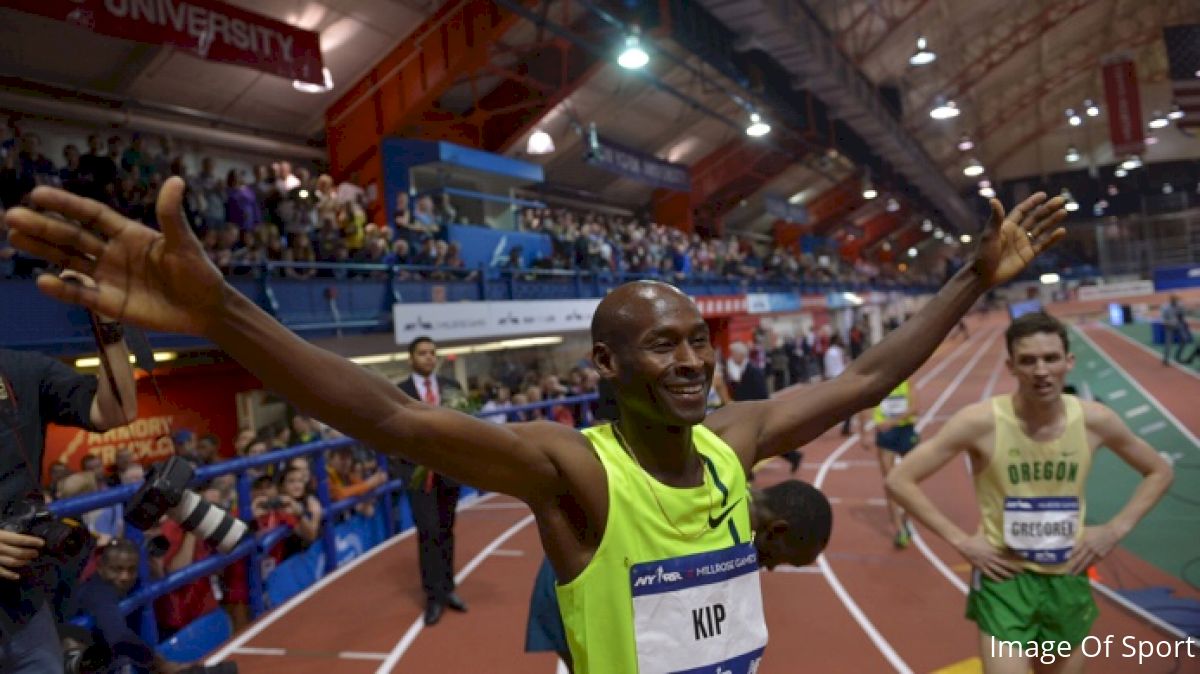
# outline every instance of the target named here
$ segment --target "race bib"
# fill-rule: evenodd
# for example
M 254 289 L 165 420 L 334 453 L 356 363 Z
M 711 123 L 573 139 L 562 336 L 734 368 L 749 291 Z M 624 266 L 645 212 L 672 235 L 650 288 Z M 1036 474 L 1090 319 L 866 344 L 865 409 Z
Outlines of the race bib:
M 904 416 L 908 413 L 909 408 L 908 399 L 905 395 L 901 397 L 889 397 L 880 402 L 880 408 L 884 416 L 890 418 L 896 418 Z
M 1004 542 L 1011 550 L 1030 561 L 1042 564 L 1057 564 L 1066 561 L 1073 548 L 1079 525 L 1079 505 L 1077 497 L 1052 497 L 1018 498 L 1009 497 L 1005 499 L 1004 520 Z
M 639 674 L 700 674 L 755 674 L 767 642 L 767 632 L 763 612 L 756 551 L 752 544 L 746 543 L 723 550 L 633 565 L 630 570 Z

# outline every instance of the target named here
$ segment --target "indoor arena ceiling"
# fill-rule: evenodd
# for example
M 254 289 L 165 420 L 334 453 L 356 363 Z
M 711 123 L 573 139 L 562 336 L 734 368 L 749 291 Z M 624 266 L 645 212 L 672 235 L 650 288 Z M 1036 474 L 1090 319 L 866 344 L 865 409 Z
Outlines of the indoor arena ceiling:
M 810 11 L 871 83 L 900 89 L 903 125 L 956 188 L 970 194 L 978 177 L 965 177 L 962 170 L 967 161 L 977 158 L 991 180 L 1051 173 L 1112 162 L 1099 64 L 1104 56 L 1123 51 L 1136 58 L 1144 112 L 1169 109 L 1171 99 L 1162 26 L 1200 22 L 1200 4 L 1194 0 L 806 0 Z M 250 69 L 203 61 L 176 50 L 99 36 L 52 21 L 0 8 L 0 69 L 10 85 L 18 80 L 193 111 L 254 129 L 300 139 L 320 138 L 323 109 L 443 3 L 433 0 L 232 0 L 232 4 L 320 33 L 323 53 L 336 87 L 328 94 L 295 92 L 290 81 Z M 690 165 L 741 133 L 726 120 L 743 119 L 744 111 L 726 92 L 737 87 L 667 38 L 658 37 L 653 46 L 677 58 L 654 60 L 647 70 L 700 105 L 688 103 L 609 62 L 592 70 L 592 77 L 546 116 L 540 126 L 554 137 L 558 150 L 550 156 L 529 158 L 546 166 L 550 180 L 590 191 L 612 203 L 636 207 L 647 204 L 652 189 L 588 166 L 583 160 L 583 129 L 593 122 L 608 139 Z M 769 225 L 760 205 L 766 192 L 806 201 L 854 169 L 836 157 L 814 156 L 784 172 L 727 219 L 736 226 L 759 230 Z M 1200 157 L 1200 141 L 1173 126 L 1156 132 L 1145 161 Z M 587 5 L 573 0 L 552 0 L 537 6 L 538 13 L 570 23 Z M 961 113 L 955 120 L 936 121 L 928 113 L 938 95 L 954 99 Z M 539 40 L 536 26 L 525 21 L 505 39 L 507 50 Z M 908 64 L 919 36 L 925 37 L 937 60 L 921 67 Z M 1075 127 L 1068 125 L 1065 110 L 1083 111 L 1085 99 L 1097 102 L 1101 112 Z M 449 92 L 441 103 L 450 110 L 467 104 L 465 85 Z M 1068 163 L 1064 155 L 1073 145 L 1083 157 L 1082 162 Z M 964 134 L 976 145 L 966 153 L 956 148 Z M 69 40 L 77 49 L 45 48 Z M 523 139 L 509 153 L 522 155 Z M 744 49 L 762 48 L 747 38 Z M 599 2 L 613 9 L 625 3 Z M 486 92 L 486 79 L 474 83 Z M 776 4 L 802 0 L 769 0 Z
M 323 110 L 339 96 L 342 86 L 359 79 L 440 4 L 431 0 L 224 0 L 228 3 L 320 34 L 324 64 L 330 69 L 335 87 L 330 93 L 312 94 L 294 90 L 291 80 L 244 67 L 201 60 L 183 51 L 103 36 L 61 22 L 7 9 L 0 9 L 0 72 L 14 85 L 14 79 L 34 84 L 44 84 L 115 98 L 190 111 L 252 129 L 300 139 L 317 137 L 323 129 Z

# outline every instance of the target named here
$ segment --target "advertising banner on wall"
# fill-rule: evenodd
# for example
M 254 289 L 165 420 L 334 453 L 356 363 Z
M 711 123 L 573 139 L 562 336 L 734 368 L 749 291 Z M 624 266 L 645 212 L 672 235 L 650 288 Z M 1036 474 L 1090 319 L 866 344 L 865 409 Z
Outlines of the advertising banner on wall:
M 787 222 L 797 224 L 808 224 L 809 220 L 809 216 L 807 208 L 803 205 L 790 203 L 786 198 L 774 195 L 767 195 L 765 198 L 765 211 L 774 217 Z
M 138 379 L 138 418 L 131 424 L 99 433 L 77 428 L 49 425 L 45 439 L 44 469 L 60 460 L 73 470 L 78 470 L 84 456 L 97 455 L 105 465 L 112 465 L 117 449 L 130 449 L 137 460 L 147 466 L 174 454 L 171 436 L 180 431 L 189 431 L 197 437 L 211 432 L 219 438 L 221 455 L 231 456 L 233 440 L 238 431 L 237 394 L 262 389 L 258 380 L 240 367 L 220 364 L 175 369 L 156 375 L 156 385 L 144 377 Z
M 320 85 L 324 84 L 322 56 L 318 34 L 215 0 L 8 0 L 7 7 L 76 25 L 98 34 L 156 45 L 170 45 L 206 60 L 244 66 L 287 78 Z
M 711 296 L 693 297 L 704 318 L 714 318 L 747 313 L 747 300 L 745 295 L 715 295 Z
M 589 330 L 593 314 L 600 299 L 567 299 L 561 300 L 393 304 L 395 340 L 398 345 L 406 345 L 417 337 L 427 336 L 439 342 L 491 338 L 517 337 L 540 334 L 559 334 Z
M 585 161 L 594 166 L 639 182 L 653 186 L 683 192 L 691 191 L 690 174 L 687 166 L 664 161 L 650 154 L 622 146 L 602 137 L 596 137 L 594 145 L 588 149 Z
M 1119 156 L 1142 153 L 1145 148 L 1145 126 L 1143 125 L 1136 65 L 1130 55 L 1119 55 L 1107 59 L 1102 67 L 1110 134 L 1114 155 Z

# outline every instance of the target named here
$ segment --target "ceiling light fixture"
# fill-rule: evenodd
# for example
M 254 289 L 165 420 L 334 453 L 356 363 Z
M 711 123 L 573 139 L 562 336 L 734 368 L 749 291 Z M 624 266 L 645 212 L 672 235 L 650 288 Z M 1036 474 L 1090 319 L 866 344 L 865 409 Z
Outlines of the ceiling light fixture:
M 888 198 L 886 205 L 886 211 L 890 213 L 896 212 L 900 210 L 900 205 L 895 198 Z
M 922 221 L 921 232 L 930 232 L 933 228 L 933 224 L 931 220 L 927 219 Z
M 1082 124 L 1082 120 L 1079 116 L 1074 109 L 1067 109 L 1065 113 L 1068 119 L 1068 123 L 1072 126 L 1078 126 Z
M 964 152 L 969 151 L 975 147 L 973 142 L 970 137 L 964 134 L 960 139 L 957 145 L 957 150 Z
M 932 118 L 938 120 L 942 120 L 951 119 L 958 116 L 960 112 L 955 102 L 951 100 L 947 100 L 939 96 L 936 100 L 937 104 L 929 113 Z
M 964 175 L 971 177 L 979 176 L 984 173 L 985 170 L 982 164 L 976 159 L 972 158 L 963 170 Z
M 316 84 L 293 79 L 293 88 L 298 91 L 305 93 L 316 94 L 324 93 L 332 90 L 334 85 L 332 75 L 328 68 L 323 68 L 322 71 L 324 84 Z
M 926 65 L 935 61 L 937 57 L 935 52 L 927 48 L 927 39 L 922 36 L 917 38 L 915 53 L 909 59 L 910 64 L 914 66 L 921 66 Z
M 530 155 L 546 155 L 554 152 L 556 148 L 552 137 L 545 130 L 538 128 L 529 137 L 527 142 L 526 153 Z
M 1091 100 L 1087 99 L 1084 103 L 1086 115 L 1090 117 L 1097 117 L 1100 111 L 1098 106 Z
M 1113 173 L 1114 177 L 1119 178 L 1124 178 L 1127 174 L 1127 170 L 1119 167 Z
M 649 62 L 650 58 L 648 54 L 640 44 L 638 27 L 634 27 L 631 32 L 626 38 L 624 48 L 618 57 L 618 64 L 622 67 L 629 70 L 636 70 L 645 67 Z
M 1166 116 L 1161 111 L 1157 110 L 1154 113 L 1152 118 L 1148 124 L 1149 128 L 1154 129 L 1160 129 L 1169 126 L 1170 122 Z
M 863 176 L 862 187 L 862 194 L 863 198 L 869 200 L 874 199 L 878 196 L 878 192 L 873 185 L 869 174 Z
M 981 197 L 988 199 L 994 198 L 996 195 L 995 189 L 989 186 L 986 186 L 979 188 L 978 193 Z
M 1168 112 L 1167 117 L 1170 120 L 1176 120 L 1181 119 L 1185 116 L 1185 112 L 1181 108 L 1178 103 L 1173 103 L 1170 112 Z
M 913 258 L 917 257 L 918 253 L 918 250 L 914 247 L 910 247 L 907 252 L 908 256 L 908 257 Z
M 1065 161 L 1069 163 L 1073 163 L 1079 161 L 1080 155 L 1078 151 L 1075 146 L 1069 146 L 1066 153 L 1065 157 Z
M 960 242 L 964 244 L 968 244 L 972 242 L 972 238 L 969 234 L 965 234 L 960 235 Z
M 768 123 L 763 122 L 759 114 L 755 112 L 750 114 L 750 122 L 745 131 L 748 136 L 755 137 L 762 137 L 771 132 L 771 127 Z

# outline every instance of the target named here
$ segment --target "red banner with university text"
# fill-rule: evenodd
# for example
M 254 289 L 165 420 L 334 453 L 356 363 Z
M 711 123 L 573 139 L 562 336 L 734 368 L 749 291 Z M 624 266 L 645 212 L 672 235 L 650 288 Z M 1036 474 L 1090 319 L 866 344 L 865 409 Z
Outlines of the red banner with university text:
M 99 34 L 151 44 L 169 45 L 190 52 L 202 59 L 245 66 L 287 78 L 317 84 L 324 84 L 323 67 L 318 34 L 214 0 L 8 0 L 4 5 L 18 10 L 73 24 Z
M 1114 154 L 1118 157 L 1143 153 L 1145 149 L 1145 129 L 1143 125 L 1137 74 L 1135 62 L 1129 56 L 1118 56 L 1106 60 L 1103 66 L 1103 75 L 1111 140 Z

